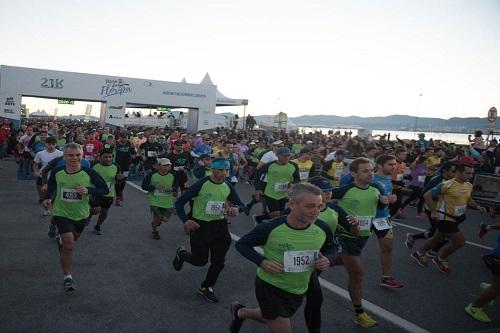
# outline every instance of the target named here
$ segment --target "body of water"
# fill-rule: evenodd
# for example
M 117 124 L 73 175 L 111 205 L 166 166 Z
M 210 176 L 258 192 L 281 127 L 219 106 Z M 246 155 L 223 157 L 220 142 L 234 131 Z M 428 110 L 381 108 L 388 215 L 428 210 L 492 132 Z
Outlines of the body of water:
M 425 134 L 425 139 L 429 140 L 431 138 L 434 140 L 440 140 L 452 143 L 461 144 L 468 144 L 468 134 L 460 133 L 449 133 L 427 132 L 421 132 Z M 418 139 L 417 133 L 421 133 L 419 132 L 407 131 L 385 130 L 372 130 L 372 136 L 382 135 L 389 133 L 391 134 L 391 141 L 396 140 L 396 135 L 401 139 Z M 352 131 L 352 136 L 356 136 L 358 133 L 358 129 L 340 128 L 319 128 L 315 127 L 299 126 L 299 132 L 304 133 L 319 131 L 326 135 L 329 130 L 338 131 L 342 134 L 346 131 Z

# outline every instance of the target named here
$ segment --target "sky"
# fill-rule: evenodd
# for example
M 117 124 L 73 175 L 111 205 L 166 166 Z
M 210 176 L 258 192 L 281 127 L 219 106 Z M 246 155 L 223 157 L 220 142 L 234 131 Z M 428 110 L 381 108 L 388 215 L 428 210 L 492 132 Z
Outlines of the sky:
M 245 98 L 249 100 L 246 114 L 261 115 L 285 112 L 292 117 L 306 114 L 376 116 L 403 114 L 442 118 L 459 117 L 486 117 L 489 107 L 500 107 L 500 0 L 478 0 L 378 1 L 366 0 L 284 1 L 262 0 L 242 1 L 238 0 L 122 1 L 20 1 L 3 1 L 0 7 L 0 64 L 18 66 L 179 82 L 184 78 L 191 83 L 199 83 L 208 72 L 221 93 L 231 98 Z M 242 115 L 243 109 L 239 108 L 218 108 L 218 112 L 229 111 Z M 29 107 L 32 111 L 49 105 L 36 101 Z M 70 113 L 65 106 L 58 113 Z M 84 113 L 86 103 L 79 106 Z

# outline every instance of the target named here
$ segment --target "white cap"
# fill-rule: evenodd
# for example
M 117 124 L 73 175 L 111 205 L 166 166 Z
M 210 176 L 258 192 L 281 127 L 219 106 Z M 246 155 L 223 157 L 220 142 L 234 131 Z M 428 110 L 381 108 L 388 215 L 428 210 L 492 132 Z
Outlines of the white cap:
M 279 145 L 283 144 L 283 141 L 282 140 L 278 140 L 274 142 L 273 141 L 272 145 Z
M 159 158 L 158 160 L 157 158 L 158 165 L 170 165 L 172 164 L 170 160 L 167 158 Z

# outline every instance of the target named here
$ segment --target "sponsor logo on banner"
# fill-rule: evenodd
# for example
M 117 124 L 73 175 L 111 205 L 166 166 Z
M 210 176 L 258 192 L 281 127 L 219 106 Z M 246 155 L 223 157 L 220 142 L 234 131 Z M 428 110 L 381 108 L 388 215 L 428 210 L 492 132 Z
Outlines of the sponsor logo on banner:
M 109 106 L 108 109 L 108 119 L 116 119 L 120 120 L 123 119 L 123 115 L 121 110 L 123 110 L 124 106 L 122 105 L 120 106 Z M 118 111 L 115 111 L 116 110 Z
M 5 102 L 5 106 L 15 106 L 15 101 L 13 97 L 7 97 Z
M 204 94 L 198 94 L 185 92 L 171 91 L 163 91 L 164 96 L 165 95 L 176 96 L 188 97 L 201 98 L 206 98 L 206 95 Z
M 116 79 L 112 80 L 110 79 L 106 79 L 105 81 L 105 85 L 101 87 L 101 96 L 104 97 L 108 97 L 110 96 L 126 94 L 131 92 L 131 88 L 129 84 L 125 82 L 121 79 Z

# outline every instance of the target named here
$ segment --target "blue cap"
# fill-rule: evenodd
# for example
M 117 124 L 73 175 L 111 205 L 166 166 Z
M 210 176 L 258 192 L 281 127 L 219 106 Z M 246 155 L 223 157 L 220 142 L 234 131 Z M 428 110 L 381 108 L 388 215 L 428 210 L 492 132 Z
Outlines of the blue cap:
M 209 159 L 212 157 L 208 154 L 201 154 L 199 157 L 200 160 Z
M 333 190 L 333 186 L 330 182 L 329 180 L 324 177 L 318 176 L 316 176 L 309 179 L 308 182 L 318 187 L 323 191 L 331 191 Z

